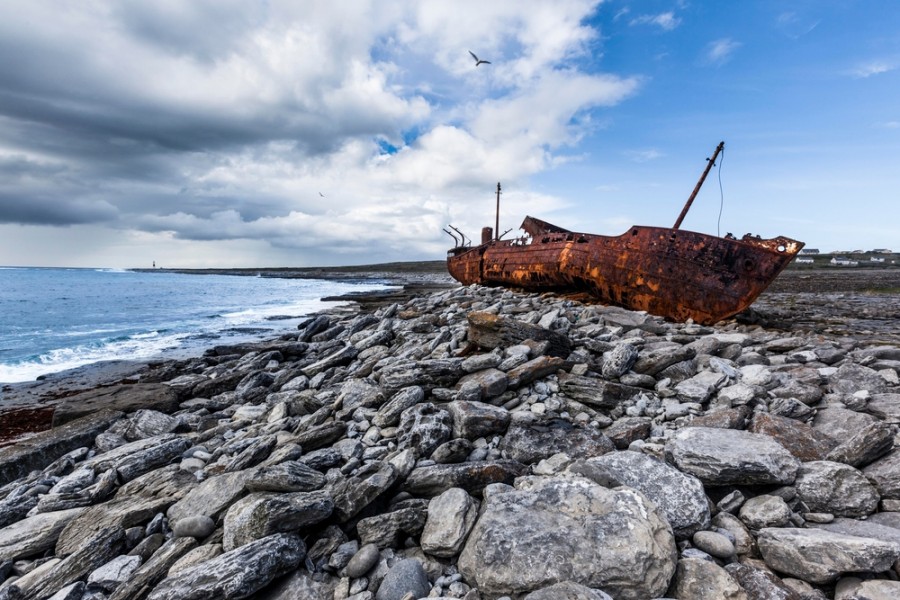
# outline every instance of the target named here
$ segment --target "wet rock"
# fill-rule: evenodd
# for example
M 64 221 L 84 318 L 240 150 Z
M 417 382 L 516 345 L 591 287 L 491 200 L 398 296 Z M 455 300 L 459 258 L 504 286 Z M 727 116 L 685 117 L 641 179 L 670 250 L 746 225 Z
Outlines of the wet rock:
M 409 501 L 413 505 L 362 519 L 357 524 L 357 531 L 359 535 L 361 544 L 375 544 L 381 548 L 395 547 L 399 545 L 404 536 L 418 538 L 422 532 L 426 520 L 427 504 L 423 499 L 419 501 Z
M 17 522 L 0 530 L 0 562 L 38 554 L 54 546 L 63 530 L 70 522 L 74 518 L 83 512 L 85 508 L 75 508 L 61 511 L 40 513 Z
M 617 420 L 611 425 L 603 430 L 602 433 L 611 440 L 617 450 L 623 450 L 628 448 L 632 442 L 645 439 L 650 436 L 652 419 L 645 417 L 624 417 Z
M 120 555 L 109 562 L 101 566 L 90 573 L 87 578 L 87 586 L 92 589 L 98 589 L 107 592 L 111 592 L 128 580 L 141 564 L 141 559 L 137 556 Z
M 630 370 L 638 358 L 639 352 L 633 345 L 626 343 L 621 343 L 616 345 L 610 350 L 603 353 L 602 358 L 601 375 L 607 379 L 616 379 L 620 377 Z

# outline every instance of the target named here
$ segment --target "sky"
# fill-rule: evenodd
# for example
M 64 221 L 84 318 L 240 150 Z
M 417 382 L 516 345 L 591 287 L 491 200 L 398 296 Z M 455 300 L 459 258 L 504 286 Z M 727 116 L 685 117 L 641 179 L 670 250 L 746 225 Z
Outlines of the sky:
M 516 237 L 523 217 L 531 215 L 575 231 L 619 236 L 632 225 L 672 226 L 720 140 L 726 145 L 681 227 L 710 234 L 788 236 L 824 251 L 900 249 L 900 3 L 890 0 L 762 0 L 735 3 L 700 0 L 331 0 L 3 0 L 0 11 L 0 265 L 94 267 L 300 267 L 443 259 L 454 242 L 444 231 L 450 224 L 478 241 L 481 227 L 494 224 L 496 183 L 502 183 L 500 230 Z M 470 51 L 490 64 L 476 64 Z

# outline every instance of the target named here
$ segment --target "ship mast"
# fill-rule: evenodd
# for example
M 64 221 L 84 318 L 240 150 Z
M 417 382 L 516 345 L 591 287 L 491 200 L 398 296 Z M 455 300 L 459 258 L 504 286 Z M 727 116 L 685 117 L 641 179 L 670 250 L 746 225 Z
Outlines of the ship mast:
M 500 202 L 501 186 L 500 182 L 497 183 L 496 198 L 496 210 L 495 227 L 494 232 L 495 240 L 499 240 L 499 220 Z
M 707 159 L 708 163 L 705 169 L 686 203 L 673 227 L 676 231 L 679 228 L 689 209 L 705 180 L 708 174 L 715 162 L 718 155 L 724 148 L 724 142 L 723 140 L 716 148 L 712 158 Z

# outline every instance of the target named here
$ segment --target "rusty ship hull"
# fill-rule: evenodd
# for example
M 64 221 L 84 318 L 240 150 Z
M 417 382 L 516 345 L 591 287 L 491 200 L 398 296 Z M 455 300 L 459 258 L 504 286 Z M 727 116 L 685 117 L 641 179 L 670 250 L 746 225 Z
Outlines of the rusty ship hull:
M 533 291 L 570 290 L 587 292 L 601 302 L 634 310 L 640 310 L 672 320 L 711 324 L 730 317 L 747 308 L 794 258 L 804 244 L 785 237 L 763 239 L 749 234 L 740 239 L 731 236 L 721 237 L 672 228 L 634 226 L 618 237 L 572 232 L 528 216 L 521 227 L 531 236 L 512 240 L 489 239 L 476 247 L 457 247 L 449 251 L 447 261 L 449 273 L 464 285 L 475 284 L 516 287 Z

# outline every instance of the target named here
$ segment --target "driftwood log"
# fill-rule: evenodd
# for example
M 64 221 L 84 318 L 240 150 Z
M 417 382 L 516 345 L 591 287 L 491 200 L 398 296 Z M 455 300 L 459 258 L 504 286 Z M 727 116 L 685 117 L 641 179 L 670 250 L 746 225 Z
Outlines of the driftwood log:
M 486 312 L 475 311 L 468 314 L 469 329 L 468 334 L 469 341 L 483 348 L 492 349 L 499 347 L 507 347 L 523 343 L 527 340 L 532 340 L 536 342 L 548 342 L 549 346 L 547 351 L 548 355 L 563 358 L 568 357 L 571 351 L 569 339 L 563 335 L 540 326 Z

